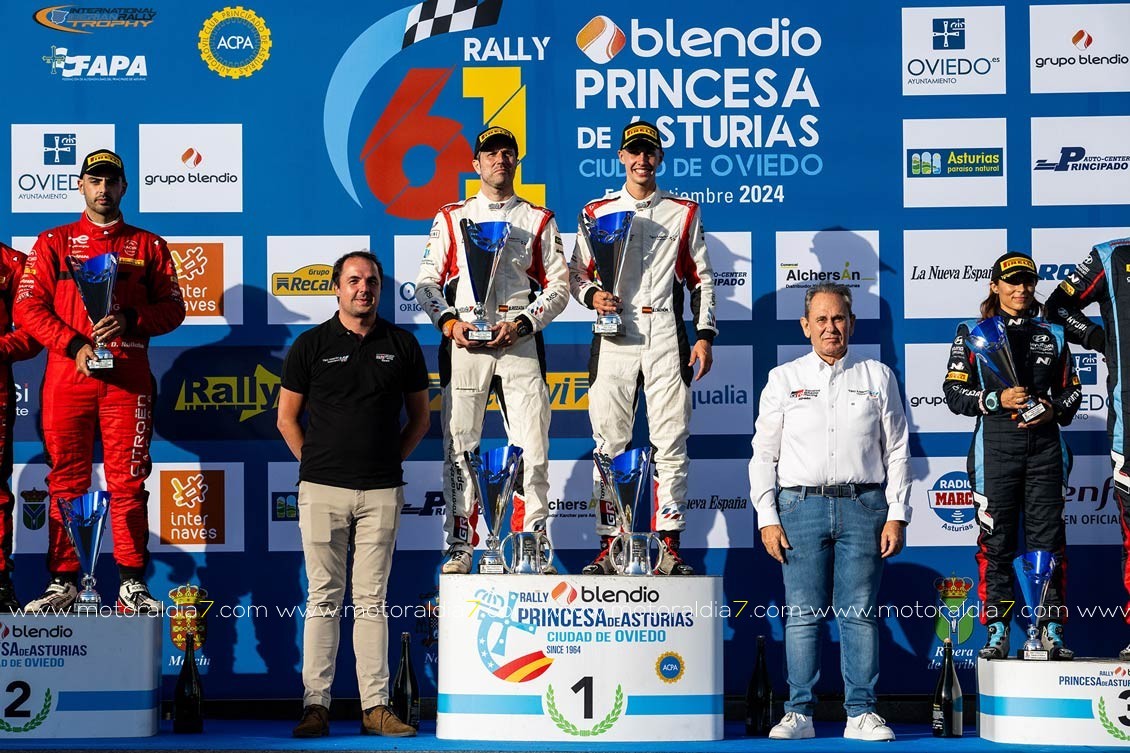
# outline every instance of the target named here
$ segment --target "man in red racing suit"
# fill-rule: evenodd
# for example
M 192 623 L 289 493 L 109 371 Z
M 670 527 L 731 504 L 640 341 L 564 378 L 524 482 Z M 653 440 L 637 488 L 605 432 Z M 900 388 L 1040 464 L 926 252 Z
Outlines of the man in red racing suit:
M 43 349 L 25 330 L 12 330 L 12 300 L 24 270 L 26 255 L 0 243 L 0 614 L 13 612 L 20 607 L 11 578 L 12 565 L 14 497 L 8 482 L 13 468 L 12 446 L 16 404 L 15 390 L 11 366 L 13 362 L 34 357 Z
M 58 612 L 68 610 L 77 596 L 78 561 L 62 525 L 56 500 L 79 497 L 90 489 L 95 428 L 101 431 L 107 491 L 111 494 L 109 518 L 121 581 L 117 606 L 124 612 L 158 612 L 162 604 L 151 596 L 143 578 L 148 559 L 149 526 L 144 482 L 151 469 L 149 450 L 152 428 L 153 379 L 147 357 L 149 337 L 170 332 L 182 322 L 186 313 L 170 252 L 163 238 L 125 223 L 118 206 L 127 186 L 121 159 L 109 150 L 99 150 L 85 157 L 78 186 L 88 206 L 78 221 L 40 233 L 29 257 L 15 303 L 16 322 L 46 347 L 49 353 L 43 387 L 42 427 L 50 471 L 47 478 L 50 498 L 48 569 L 53 577 L 43 596 L 27 605 L 28 612 Z M 120 257 L 110 314 L 92 324 L 65 259 L 70 255 L 83 262 L 113 251 Z M 104 343 L 113 355 L 113 368 L 90 370 L 95 341 Z

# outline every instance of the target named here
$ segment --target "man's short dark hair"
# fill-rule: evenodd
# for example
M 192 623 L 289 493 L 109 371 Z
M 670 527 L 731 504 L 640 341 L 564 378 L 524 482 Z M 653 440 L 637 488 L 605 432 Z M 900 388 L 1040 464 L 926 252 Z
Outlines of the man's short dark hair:
M 342 256 L 334 263 L 332 271 L 331 284 L 334 287 L 338 287 L 343 266 L 346 261 L 351 258 L 362 258 L 371 262 L 376 266 L 379 278 L 383 281 L 383 266 L 375 254 L 368 250 L 360 250 L 347 253 Z
M 809 312 L 811 301 L 817 294 L 824 293 L 842 296 L 848 310 L 849 317 L 853 315 L 852 310 L 852 294 L 850 288 L 844 285 L 836 283 L 824 282 L 826 283 L 819 283 L 809 288 L 806 292 L 804 303 L 804 316 L 807 320 Z

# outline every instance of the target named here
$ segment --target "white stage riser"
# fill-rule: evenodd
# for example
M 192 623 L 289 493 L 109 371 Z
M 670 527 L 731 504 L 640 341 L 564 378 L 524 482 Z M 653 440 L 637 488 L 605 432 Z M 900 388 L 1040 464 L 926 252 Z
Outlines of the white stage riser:
M 713 577 L 669 578 L 648 577 L 467 575 L 441 577 L 437 737 L 444 739 L 536 741 L 580 741 L 717 740 L 723 737 L 721 580 Z

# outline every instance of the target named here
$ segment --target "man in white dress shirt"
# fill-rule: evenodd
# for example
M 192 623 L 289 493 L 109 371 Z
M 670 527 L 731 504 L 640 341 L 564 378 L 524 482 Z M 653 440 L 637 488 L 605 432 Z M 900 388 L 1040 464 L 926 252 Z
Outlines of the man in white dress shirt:
M 849 287 L 825 282 L 807 290 L 801 327 L 813 346 L 813 352 L 772 370 L 760 399 L 750 467 L 751 494 L 763 543 L 770 555 L 782 563 L 786 601 L 785 643 L 790 694 L 782 721 L 770 731 L 770 739 L 813 738 L 814 689 L 821 667 L 819 635 L 824 607 L 831 605 L 841 633 L 841 663 L 845 685 L 846 739 L 894 740 L 894 734 L 875 710 L 875 687 L 878 677 L 877 599 L 883 560 L 900 552 L 904 542 L 904 528 L 910 518 L 908 431 L 896 378 L 885 364 L 849 353 L 848 342 L 855 326 Z

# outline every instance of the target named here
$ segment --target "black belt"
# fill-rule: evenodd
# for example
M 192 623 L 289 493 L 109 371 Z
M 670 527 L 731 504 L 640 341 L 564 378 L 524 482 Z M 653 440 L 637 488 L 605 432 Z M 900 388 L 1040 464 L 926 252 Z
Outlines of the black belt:
M 817 486 L 801 486 L 783 487 L 782 491 L 794 492 L 806 496 L 843 497 L 856 497 L 863 493 L 880 490 L 882 484 L 874 483 L 861 483 L 855 484 L 848 483 L 844 484 L 832 484 Z

